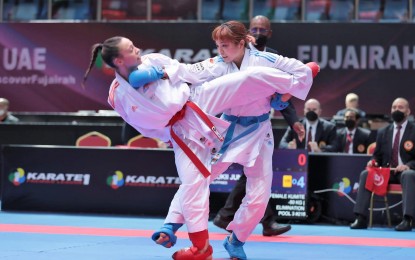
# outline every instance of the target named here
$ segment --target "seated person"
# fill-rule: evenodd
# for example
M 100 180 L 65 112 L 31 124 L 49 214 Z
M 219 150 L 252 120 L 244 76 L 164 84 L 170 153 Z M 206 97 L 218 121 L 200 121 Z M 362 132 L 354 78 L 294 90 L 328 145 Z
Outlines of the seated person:
M 359 98 L 357 94 L 353 93 L 350 93 L 346 95 L 345 102 L 345 108 L 338 111 L 335 116 L 342 117 L 344 117 L 345 113 L 348 108 L 353 108 L 357 110 L 360 118 L 365 118 L 366 116 L 366 112 L 362 111 L 364 110 L 359 109 Z
M 415 123 L 407 121 L 410 114 L 409 104 L 407 100 L 403 98 L 398 98 L 393 101 L 391 110 L 392 118 L 394 122 L 378 131 L 375 150 L 371 160 L 367 164 L 368 167 L 390 167 L 396 169 L 390 173 L 389 183 L 401 183 L 403 192 L 402 197 L 403 221 L 395 227 L 396 231 L 412 231 L 412 221 L 415 216 Z M 368 174 L 366 169 L 360 173 L 359 185 L 354 212 L 357 216 L 356 220 L 350 226 L 351 229 L 367 229 L 367 213 L 370 201 L 371 192 L 365 188 Z
M 9 123 L 18 122 L 19 120 L 19 119 L 12 115 L 9 111 L 9 102 L 8 100 L 4 98 L 0 98 L 0 123 Z
M 360 118 L 359 114 L 357 110 L 352 108 L 347 108 L 345 114 L 344 118 L 345 126 L 337 130 L 337 142 L 338 152 L 341 152 L 351 154 L 356 153 L 365 154 L 370 143 L 370 130 L 358 126 L 358 122 Z
M 306 132 L 305 140 L 300 141 L 297 134 L 290 128 L 287 129 L 280 142 L 279 148 L 284 149 L 307 149 L 311 152 L 337 152 L 336 143 L 336 126 L 332 123 L 320 117 L 322 111 L 319 100 L 314 99 L 310 99 L 305 102 L 304 111 L 305 119 L 299 121 L 305 126 Z

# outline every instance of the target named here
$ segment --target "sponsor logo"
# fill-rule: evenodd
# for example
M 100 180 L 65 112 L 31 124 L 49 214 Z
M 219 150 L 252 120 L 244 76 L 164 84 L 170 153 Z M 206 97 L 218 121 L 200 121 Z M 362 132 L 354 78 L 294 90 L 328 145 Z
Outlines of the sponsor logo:
M 344 177 L 343 179 L 342 177 L 342 181 L 333 184 L 332 188 L 338 191 L 337 194 L 340 196 L 345 196 L 345 194 L 349 194 L 352 190 L 351 183 L 349 178 Z M 353 192 L 356 192 L 358 188 L 358 183 L 356 183 L 353 188 Z
M 15 185 L 15 186 L 19 186 L 20 184 L 24 183 L 26 179 L 25 174 L 25 173 L 24 169 L 20 168 L 17 168 L 17 169 L 10 173 L 9 176 L 9 181 Z
M 398 46 L 400 45 L 389 45 L 385 46 L 379 45 L 362 45 L 358 46 L 352 45 L 337 45 L 333 46 L 325 45 L 298 45 L 298 59 L 302 61 L 312 60 L 317 62 L 322 69 L 328 68 L 333 70 L 350 69 L 371 69 L 375 70 L 382 69 L 412 70 L 414 66 L 414 46 L 408 45 Z
M 36 48 L 28 47 L 14 47 L 10 48 L 3 48 L 2 53 L 3 57 L 2 61 L 2 68 L 8 73 L 0 74 L 0 85 L 39 85 L 45 87 L 49 85 L 77 85 L 76 78 L 70 74 L 62 75 L 56 74 L 47 69 L 47 48 L 43 47 L 34 47 Z M 18 75 L 14 74 L 18 73 Z
M 114 189 L 117 189 L 124 185 L 124 179 L 123 174 L 122 172 L 117 170 L 118 171 L 115 171 L 113 175 L 109 176 L 107 179 L 107 185 Z
M 80 185 L 89 185 L 90 179 L 90 174 L 76 173 L 64 173 L 42 172 L 38 172 L 26 171 L 22 168 L 18 168 L 9 174 L 9 181 L 13 183 L 16 187 L 24 183 L 43 184 L 59 184 Z
M 154 53 L 156 52 L 160 54 L 165 55 L 173 59 L 186 63 L 195 63 L 209 59 L 213 56 L 219 55 L 218 54 L 217 49 L 203 49 L 195 50 L 188 48 L 168 49 L 164 48 L 166 49 L 148 49 L 142 50 L 141 55 L 143 56 L 147 54 Z M 213 63 L 214 65 L 215 60 L 209 60 L 209 63 L 208 67 L 212 66 Z
M 117 169 L 112 175 L 107 178 L 107 185 L 114 189 L 117 189 L 123 186 L 128 187 L 126 186 L 139 187 L 163 187 L 178 188 L 181 183 L 179 177 L 175 176 L 164 176 L 142 175 L 131 175 L 133 174 L 123 175 L 125 174 Z

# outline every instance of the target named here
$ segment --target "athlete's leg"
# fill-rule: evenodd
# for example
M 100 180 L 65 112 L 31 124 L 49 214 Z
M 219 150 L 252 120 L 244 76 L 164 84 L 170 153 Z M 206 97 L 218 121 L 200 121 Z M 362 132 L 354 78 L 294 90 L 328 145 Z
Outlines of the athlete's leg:
M 215 115 L 220 113 L 227 109 L 237 106 L 249 104 L 257 100 L 272 96 L 275 92 L 282 93 L 289 93 L 301 99 L 305 98 L 311 88 L 312 80 L 311 74 L 305 75 L 306 79 L 299 81 L 290 74 L 281 71 L 277 69 L 265 67 L 249 67 L 246 70 L 225 75 L 199 86 L 192 87 L 192 100 L 200 106 L 205 111 L 210 114 Z
M 208 233 L 209 201 L 210 190 L 209 192 L 210 177 L 205 178 L 185 153 L 174 142 L 175 152 L 175 160 L 177 169 L 181 182 L 181 184 L 172 204 L 171 210 L 166 218 L 166 222 L 177 221 L 183 217 L 189 233 L 189 237 L 192 243 L 192 247 L 179 250 L 173 254 L 173 259 L 181 260 L 182 259 L 210 259 L 213 253 L 212 247 L 210 246 Z M 210 153 L 209 149 L 204 149 L 197 144 L 182 136 L 182 140 L 209 169 Z
M 246 194 L 239 209 L 235 214 L 234 220 L 228 225 L 228 230 L 232 230 L 240 241 L 245 242 L 256 226 L 259 223 L 263 216 L 270 197 L 273 173 L 272 172 L 272 164 L 273 142 L 264 142 L 259 155 L 257 158 L 253 167 L 244 167 L 244 172 L 247 178 Z
M 177 171 L 182 182 L 172 201 L 166 218 L 163 227 L 152 235 L 152 239 L 157 243 L 169 248 L 174 245 L 176 238 L 175 233 L 182 223 L 186 223 L 189 233 L 207 230 L 209 203 L 209 188 L 210 178 L 205 179 L 194 164 L 178 145 L 174 143 L 174 148 Z M 183 140 L 188 146 L 206 165 L 210 158 L 210 154 L 208 150 L 202 148 L 188 139 L 183 138 Z M 194 196 L 195 193 L 199 196 Z

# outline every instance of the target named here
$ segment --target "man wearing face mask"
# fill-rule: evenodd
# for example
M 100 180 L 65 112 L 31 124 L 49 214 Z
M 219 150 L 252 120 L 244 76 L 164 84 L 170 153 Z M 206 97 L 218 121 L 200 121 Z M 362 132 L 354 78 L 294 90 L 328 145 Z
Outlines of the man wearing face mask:
M 256 41 L 254 46 L 257 50 L 261 51 L 265 51 L 273 53 L 277 53 L 277 51 L 273 49 L 266 46 L 268 40 L 271 38 L 272 34 L 271 25 L 269 20 L 266 16 L 258 15 L 251 19 L 250 24 L 250 29 L 249 27 L 250 34 L 254 37 Z
M 341 128 L 337 130 L 337 142 L 338 152 L 346 153 L 351 154 L 357 154 L 355 153 L 365 154 L 370 143 L 370 130 L 361 127 L 357 127 L 358 122 L 359 118 L 359 113 L 356 109 L 348 108 L 345 112 L 344 118 L 345 122 L 345 127 Z
M 257 15 L 251 19 L 250 24 L 249 33 L 256 39 L 255 45 L 251 43 L 248 45 L 252 49 L 256 49 L 259 51 L 264 51 L 277 54 L 279 53 L 274 49 L 270 48 L 266 45 L 268 41 L 272 35 L 271 25 L 270 20 L 266 17 L 261 15 Z M 290 99 L 287 102 L 287 106 L 282 110 L 278 108 L 274 107 L 273 102 L 271 102 L 271 106 L 275 109 L 280 111 L 282 115 L 289 125 L 300 137 L 302 140 L 305 136 L 305 131 L 304 127 L 300 122 L 297 116 L 296 110 Z
M 219 227 L 225 229 L 233 219 L 236 212 L 241 204 L 246 192 L 246 185 L 247 179 L 245 175 L 243 174 L 238 181 L 226 200 L 224 207 L 220 209 L 213 221 L 214 224 Z M 277 53 L 277 51 L 265 46 L 272 34 L 271 25 L 269 19 L 264 16 L 258 15 L 251 19 L 249 32 L 256 40 L 256 45 L 250 44 L 249 48 L 273 53 Z M 285 233 L 291 229 L 291 225 L 280 224 L 276 222 L 274 211 L 269 201 L 264 216 L 261 221 L 263 228 L 263 236 L 276 236 Z M 282 110 L 278 109 L 281 113 L 287 122 L 301 138 L 304 138 L 305 133 L 304 126 L 299 122 L 294 105 L 289 100 L 287 105 L 287 107 Z M 271 106 L 273 107 L 272 103 L 271 101 Z
M 9 101 L 8 100 L 4 98 L 0 98 L 0 123 L 10 123 L 17 122 L 20 120 L 8 112 L 9 105 Z
M 319 101 L 315 99 L 310 99 L 305 102 L 304 111 L 305 119 L 300 120 L 306 129 L 306 136 L 304 140 L 301 140 L 295 132 L 290 128 L 287 129 L 280 142 L 279 149 L 306 149 L 310 152 L 337 152 L 336 137 L 336 126 L 332 123 L 320 117 L 322 110 Z
M 409 102 L 404 98 L 397 98 L 392 102 L 391 112 L 393 123 L 385 127 L 378 130 L 376 141 L 376 147 L 371 160 L 368 162 L 367 166 L 386 167 L 394 168 L 390 175 L 389 183 L 401 183 L 403 192 L 402 199 L 403 218 L 402 222 L 395 227 L 395 231 L 411 231 L 413 218 L 415 217 L 415 123 L 407 121 L 410 114 Z M 360 173 L 359 186 L 354 212 L 357 216 L 356 220 L 350 226 L 351 229 L 367 229 L 367 213 L 370 201 L 371 192 L 365 188 L 368 171 L 365 170 Z

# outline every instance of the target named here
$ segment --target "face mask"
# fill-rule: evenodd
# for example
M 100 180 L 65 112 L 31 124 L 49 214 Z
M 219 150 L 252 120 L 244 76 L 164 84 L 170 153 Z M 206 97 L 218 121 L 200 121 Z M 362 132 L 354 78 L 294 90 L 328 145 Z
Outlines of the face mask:
M 398 110 L 394 111 L 391 115 L 394 122 L 399 123 L 403 121 L 405 117 L 405 114 L 402 112 Z
M 0 116 L 3 116 L 5 114 L 5 110 L 1 109 L 0 112 Z
M 262 34 L 254 34 L 253 37 L 254 35 L 256 42 L 256 46 L 254 43 L 254 45 L 257 49 L 261 49 L 261 51 L 264 47 L 265 48 L 268 38 L 268 37 Z
M 306 116 L 307 120 L 312 121 L 312 122 L 317 120 L 318 119 L 318 115 L 313 111 L 308 111 L 305 116 Z
M 352 120 L 348 119 L 350 120 L 345 120 L 345 124 L 348 129 L 353 129 L 355 127 L 356 123 L 356 121 L 354 120 Z

